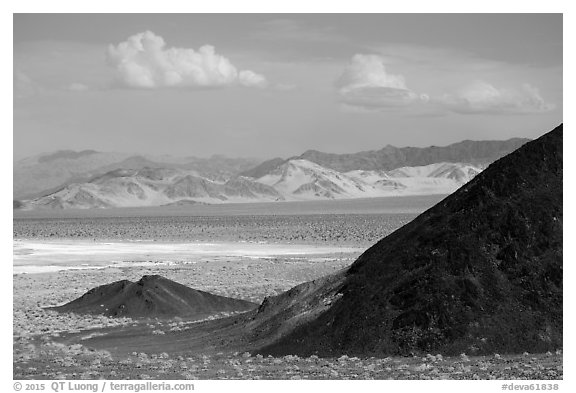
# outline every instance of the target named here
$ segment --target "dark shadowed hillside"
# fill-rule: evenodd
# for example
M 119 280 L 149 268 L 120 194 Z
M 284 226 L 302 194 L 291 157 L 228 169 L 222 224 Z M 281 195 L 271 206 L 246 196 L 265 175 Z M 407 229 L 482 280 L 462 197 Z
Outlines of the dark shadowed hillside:
M 332 355 L 345 354 L 380 355 L 416 352 L 453 353 L 534 352 L 551 350 L 562 346 L 563 269 L 562 264 L 562 124 L 554 130 L 494 163 L 470 182 L 411 222 L 368 249 L 343 276 L 337 275 L 325 282 L 308 283 L 266 301 L 252 322 L 256 341 L 266 336 L 276 341 L 253 352 L 267 354 Z M 266 329 L 267 321 L 293 328 L 275 335 L 279 328 Z
M 255 178 L 259 178 L 267 174 L 274 169 L 279 167 L 287 161 L 281 158 L 274 158 L 261 163 L 255 167 L 240 173 L 241 176 L 245 176 Z
M 94 288 L 79 298 L 69 303 L 52 309 L 61 312 L 72 312 L 82 314 L 101 314 L 116 317 L 149 318 L 192 317 L 200 317 L 221 312 L 245 311 L 254 309 L 257 305 L 248 301 L 221 296 L 193 289 L 157 275 L 144 276 L 137 282 L 123 280 Z

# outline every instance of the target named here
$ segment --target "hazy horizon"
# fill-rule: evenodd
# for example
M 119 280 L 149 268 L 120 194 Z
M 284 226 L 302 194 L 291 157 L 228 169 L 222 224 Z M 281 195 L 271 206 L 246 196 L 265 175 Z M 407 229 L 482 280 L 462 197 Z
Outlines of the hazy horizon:
M 335 153 L 350 153 L 380 149 L 388 144 L 398 147 L 444 146 L 466 140 L 504 140 L 516 137 L 534 139 L 562 123 L 562 14 L 96 14 L 14 14 L 14 159 L 61 150 L 119 152 L 154 155 L 209 157 L 215 155 L 258 158 L 289 157 L 311 150 Z
M 79 149 L 62 149 L 43 152 L 33 155 L 18 157 L 14 156 L 14 160 L 24 159 L 37 156 L 54 154 L 59 152 L 68 151 L 72 151 L 78 153 L 85 151 L 94 151 L 97 153 L 103 153 L 124 154 L 134 156 L 142 155 L 143 156 L 155 157 L 170 156 L 176 158 L 190 158 L 207 159 L 219 156 L 232 159 L 236 158 L 243 159 L 268 160 L 274 158 L 280 158 L 287 159 L 293 157 L 299 156 L 307 151 L 317 149 L 308 149 L 285 156 L 248 156 L 240 154 L 233 156 L 219 153 L 215 153 L 204 155 L 178 155 L 167 153 L 144 153 L 133 151 L 117 151 L 113 150 L 105 151 L 87 148 Z M 397 148 L 414 147 L 424 148 L 436 146 L 437 147 L 442 147 L 467 141 L 488 141 L 488 139 L 466 139 L 451 143 L 439 145 L 417 146 L 408 145 L 404 146 L 392 146 Z M 388 145 L 383 145 L 370 150 L 342 152 L 338 153 L 330 151 L 322 151 L 323 153 L 346 154 L 351 154 L 369 151 L 377 151 L 387 146 Z M 536 139 L 540 136 L 536 136 L 535 138 L 519 137 L 515 137 L 503 139 L 489 139 L 495 141 L 503 141 L 517 138 L 520 139 Z

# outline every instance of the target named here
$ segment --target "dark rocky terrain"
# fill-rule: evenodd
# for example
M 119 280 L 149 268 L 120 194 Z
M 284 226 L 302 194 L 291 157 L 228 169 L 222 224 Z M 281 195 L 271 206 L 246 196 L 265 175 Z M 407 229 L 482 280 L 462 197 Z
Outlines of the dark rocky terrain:
M 113 317 L 148 318 L 169 318 L 178 317 L 199 318 L 221 312 L 231 312 L 246 311 L 256 308 L 256 304 L 248 301 L 221 296 L 194 289 L 157 275 L 146 275 L 136 282 L 123 280 L 97 287 L 92 289 L 79 298 L 61 306 L 49 308 L 61 312 L 73 312 L 79 314 L 100 314 Z
M 100 314 L 113 317 L 146 318 L 171 318 L 176 317 L 199 318 L 221 312 L 228 312 L 247 311 L 255 308 L 257 304 L 244 300 L 221 296 L 194 289 L 157 275 L 142 276 L 138 282 L 123 280 L 100 286 L 92 289 L 77 299 L 58 307 L 51 307 L 50 309 L 61 312 L 73 312 L 79 314 Z
M 334 356 L 343 354 L 382 355 L 437 351 L 443 353 L 545 352 L 562 346 L 563 270 L 562 265 L 562 130 L 561 126 L 496 162 L 465 186 L 370 248 L 346 271 L 320 281 L 303 284 L 263 303 L 254 323 L 279 318 L 283 331 L 279 340 L 257 349 L 257 353 Z M 264 332 L 267 341 L 276 332 Z

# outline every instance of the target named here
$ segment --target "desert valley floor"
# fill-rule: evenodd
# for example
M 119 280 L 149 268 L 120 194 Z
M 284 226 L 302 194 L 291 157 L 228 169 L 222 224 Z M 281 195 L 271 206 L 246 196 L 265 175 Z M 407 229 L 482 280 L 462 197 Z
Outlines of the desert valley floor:
M 59 313 L 44 308 L 70 302 L 95 287 L 124 279 L 136 281 L 145 275 L 159 275 L 196 289 L 260 304 L 267 297 L 348 266 L 368 247 L 440 200 L 442 195 L 404 199 L 386 198 L 351 203 L 347 201 L 318 203 L 249 205 L 220 207 L 200 206 L 190 210 L 127 210 L 53 213 L 19 212 L 14 219 L 13 313 L 14 321 L 13 375 L 15 379 L 400 379 L 562 379 L 562 350 L 553 353 L 480 356 L 469 354 L 453 357 L 430 354 L 407 357 L 365 358 L 351 357 L 329 358 L 286 356 L 276 358 L 242 351 L 240 346 L 230 345 L 209 347 L 193 344 L 203 341 L 202 321 L 231 317 L 230 312 L 208 315 L 200 321 L 179 318 L 168 320 L 140 320 Z

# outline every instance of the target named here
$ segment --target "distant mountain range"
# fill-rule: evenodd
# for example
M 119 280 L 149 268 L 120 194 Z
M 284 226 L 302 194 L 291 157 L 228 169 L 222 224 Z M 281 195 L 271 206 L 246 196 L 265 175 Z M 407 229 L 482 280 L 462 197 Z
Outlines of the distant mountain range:
M 290 158 L 304 159 L 315 163 L 321 166 L 341 172 L 346 172 L 356 170 L 371 170 L 375 171 L 390 170 L 402 167 L 421 166 L 443 162 L 454 163 L 467 163 L 482 167 L 494 161 L 515 150 L 530 140 L 523 138 L 513 138 L 505 141 L 475 141 L 467 140 L 442 147 L 432 146 L 423 148 L 411 147 L 399 148 L 389 145 L 379 150 L 361 152 L 349 154 L 338 154 L 326 153 L 314 150 L 309 150 L 299 156 Z M 267 161 L 252 169 L 241 174 L 250 177 L 261 177 L 264 171 L 268 171 L 275 167 L 282 165 L 286 160 L 277 158 Z
M 210 203 L 282 200 L 282 196 L 273 188 L 244 177 L 236 177 L 224 182 L 218 182 L 197 176 L 194 172 L 176 169 L 146 167 L 138 170 L 130 169 L 117 169 L 96 177 L 87 182 L 70 184 L 57 191 L 46 196 L 37 198 L 25 203 L 28 207 L 69 208 L 99 208 L 155 206 L 176 204 L 184 202 L 195 203 Z
M 332 154 L 312 151 L 287 159 L 277 158 L 260 163 L 256 160 L 215 156 L 205 159 L 190 157 L 186 158 L 134 156 L 116 153 L 102 153 L 91 150 L 78 152 L 64 151 L 33 157 L 16 162 L 14 168 L 14 198 L 22 202 L 13 205 L 20 208 L 98 208 L 173 205 L 204 203 L 228 203 L 360 198 L 399 195 L 449 194 L 472 179 L 492 162 L 518 148 L 530 140 L 516 138 L 505 141 L 465 141 L 444 147 L 402 148 L 387 146 L 380 150 L 350 154 Z
M 23 159 L 14 163 L 13 178 L 14 176 L 13 193 L 13 199 L 31 199 L 50 194 L 70 184 L 87 182 L 95 177 L 117 169 L 170 168 L 178 168 L 192 170 L 199 175 L 208 179 L 225 180 L 230 178 L 239 172 L 252 168 L 260 162 L 256 159 L 230 158 L 216 155 L 209 158 L 158 156 L 149 156 L 133 155 L 122 153 L 110 153 L 87 150 L 79 152 L 65 150 L 49 154 L 40 155 Z

